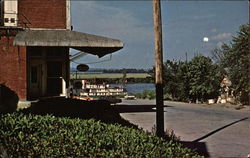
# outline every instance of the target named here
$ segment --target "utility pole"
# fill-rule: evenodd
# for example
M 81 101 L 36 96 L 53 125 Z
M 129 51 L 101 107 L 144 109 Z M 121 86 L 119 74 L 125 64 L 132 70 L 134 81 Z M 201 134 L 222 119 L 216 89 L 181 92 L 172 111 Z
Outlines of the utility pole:
M 156 135 L 160 137 L 163 137 L 164 135 L 164 111 L 163 92 L 163 79 L 162 74 L 163 68 L 162 70 L 163 64 L 163 56 L 162 36 L 162 30 L 161 13 L 161 9 L 160 0 L 153 0 L 153 9 L 154 27 L 154 31 L 155 51 L 155 75 L 156 95 Z

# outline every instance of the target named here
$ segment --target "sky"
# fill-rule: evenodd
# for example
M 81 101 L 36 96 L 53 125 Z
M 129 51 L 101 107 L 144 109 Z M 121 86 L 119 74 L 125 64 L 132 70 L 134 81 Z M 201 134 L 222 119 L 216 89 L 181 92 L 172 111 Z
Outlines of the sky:
M 83 63 L 100 62 L 93 64 L 89 64 L 90 68 L 118 69 L 124 68 L 151 69 L 154 65 L 154 46 L 153 9 L 151 0 L 129 1 L 116 0 L 106 1 L 83 1 L 71 0 L 71 22 L 73 26 L 73 30 L 81 32 L 104 36 L 121 40 L 124 44 L 124 48 L 112 54 L 112 56 L 108 55 L 101 58 L 90 54 L 74 61 L 78 63 Z M 168 1 L 161 1 L 163 48 L 163 60 L 186 60 L 186 53 L 188 60 L 191 60 L 195 54 L 202 54 L 206 56 L 211 56 L 212 49 L 219 48 L 224 43 L 230 43 L 233 36 L 236 36 L 240 26 L 249 22 L 249 3 L 247 0 L 237 1 L 182 1 Z M 74 68 L 77 64 L 71 64 Z M 72 50 L 73 54 L 76 51 Z

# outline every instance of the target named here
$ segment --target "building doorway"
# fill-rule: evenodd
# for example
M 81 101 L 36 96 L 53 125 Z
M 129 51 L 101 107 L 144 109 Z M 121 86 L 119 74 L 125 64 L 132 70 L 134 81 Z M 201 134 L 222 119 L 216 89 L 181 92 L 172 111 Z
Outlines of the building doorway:
M 59 96 L 62 92 L 62 77 L 63 79 L 62 72 L 62 62 L 58 61 L 48 61 L 47 64 L 47 94 L 50 96 Z
M 29 98 L 35 98 L 39 97 L 43 95 L 43 87 L 44 87 L 43 83 L 44 73 L 43 75 L 44 69 L 43 62 L 40 60 L 32 60 L 30 63 L 28 71 L 29 81 L 28 86 L 29 94 Z
M 27 95 L 29 100 L 37 99 L 42 97 L 59 96 L 66 96 L 66 88 L 68 80 L 69 73 L 68 69 L 69 67 L 68 63 L 69 59 L 68 54 L 68 49 L 63 48 L 59 47 L 27 47 L 27 58 L 28 62 L 27 67 L 27 90 L 28 94 Z

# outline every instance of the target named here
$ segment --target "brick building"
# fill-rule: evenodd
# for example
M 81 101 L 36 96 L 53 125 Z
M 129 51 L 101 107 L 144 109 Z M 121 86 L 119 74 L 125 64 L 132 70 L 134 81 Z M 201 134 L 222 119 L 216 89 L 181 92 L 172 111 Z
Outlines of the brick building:
M 20 100 L 31 100 L 46 96 L 66 96 L 66 89 L 69 83 L 69 48 L 75 49 L 99 56 L 100 57 L 123 48 L 123 43 L 118 40 L 84 33 L 76 32 L 71 30 L 70 15 L 70 0 L 1 0 L 0 11 L 0 84 L 15 92 L 19 99 Z M 0 95 L 4 93 L 1 91 Z

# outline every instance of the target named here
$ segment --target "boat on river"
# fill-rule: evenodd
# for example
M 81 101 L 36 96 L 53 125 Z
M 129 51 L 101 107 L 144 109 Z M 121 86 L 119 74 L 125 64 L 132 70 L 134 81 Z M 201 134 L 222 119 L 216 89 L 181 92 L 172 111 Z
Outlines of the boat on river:
M 122 86 L 118 86 L 112 87 L 108 84 L 105 83 L 101 84 L 91 84 L 89 81 L 85 80 L 74 80 L 73 83 L 72 91 L 73 95 L 73 98 L 75 98 L 83 100 L 112 100 L 113 103 L 114 101 L 114 100 L 118 100 L 119 97 L 122 97 L 127 95 L 128 94 L 126 88 L 125 88 Z M 115 101 L 116 102 L 118 103 L 118 101 Z M 106 98 L 108 99 L 105 99 Z M 111 98 L 113 99 L 110 99 Z M 118 99 L 115 99 L 116 98 Z M 120 103 L 120 100 L 119 101 Z

